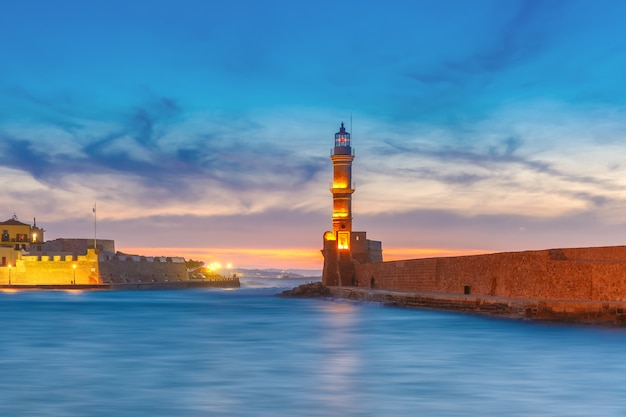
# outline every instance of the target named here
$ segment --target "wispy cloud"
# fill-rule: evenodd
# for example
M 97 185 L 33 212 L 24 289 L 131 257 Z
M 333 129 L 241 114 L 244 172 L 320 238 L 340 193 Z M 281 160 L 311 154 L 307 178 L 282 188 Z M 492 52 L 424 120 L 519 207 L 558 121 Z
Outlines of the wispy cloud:
M 51 230 L 90 230 L 90 206 L 95 199 L 102 205 L 101 220 L 132 247 L 148 246 L 140 239 L 173 241 L 177 234 L 202 246 L 208 229 L 219 239 L 235 235 L 238 242 L 298 241 L 297 247 L 314 246 L 329 223 L 331 166 L 328 154 L 337 125 L 354 115 L 355 226 L 361 221 L 388 240 L 412 248 L 422 235 L 410 230 L 428 230 L 419 246 L 480 250 L 506 246 L 500 232 L 506 229 L 511 239 L 523 240 L 538 223 L 546 231 L 562 231 L 573 240 L 589 218 L 602 225 L 626 223 L 626 166 L 623 159 L 626 30 L 622 22 L 624 2 L 550 1 L 397 1 L 391 9 L 367 3 L 323 1 L 317 8 L 298 3 L 238 1 L 234 3 L 184 2 L 174 8 L 157 2 L 150 7 L 114 0 L 105 4 L 65 0 L 62 15 L 57 4 L 25 1 L 8 3 L 0 16 L 0 47 L 7 58 L 0 69 L 0 212 L 28 217 L 44 213 Z M 470 244 L 472 232 L 479 241 Z M 307 234 L 316 242 L 301 240 Z
M 33 178 L 65 200 L 72 201 L 71 195 L 78 192 L 87 199 L 110 199 L 125 210 L 115 210 L 114 217 L 172 213 L 182 209 L 189 213 L 243 213 L 261 211 L 274 207 L 301 207 L 313 204 L 310 197 L 319 194 L 311 191 L 322 173 L 327 173 L 329 164 L 324 156 L 311 154 L 305 145 L 300 151 L 300 144 L 309 141 L 307 131 L 288 135 L 284 142 L 275 142 L 276 119 L 236 118 L 226 123 L 207 114 L 179 117 L 183 111 L 172 98 L 157 98 L 145 105 L 132 107 L 115 121 L 104 124 L 97 120 L 80 120 L 85 127 L 57 140 L 54 153 L 42 146 L 37 131 L 14 126 L 5 128 L 14 132 L 3 134 L 1 163 Z M 287 119 L 278 126 L 289 132 L 292 122 Z M 20 182 L 6 184 L 7 190 L 20 190 Z

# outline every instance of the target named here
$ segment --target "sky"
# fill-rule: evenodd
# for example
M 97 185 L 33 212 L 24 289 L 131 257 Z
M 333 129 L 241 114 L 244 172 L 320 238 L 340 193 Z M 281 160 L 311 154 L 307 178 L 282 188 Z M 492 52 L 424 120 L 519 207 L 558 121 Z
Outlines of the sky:
M 0 218 L 18 218 L 46 229 L 46 239 L 94 237 L 93 205 L 97 203 L 97 238 L 115 239 L 117 250 L 148 255 L 175 255 L 240 267 L 322 269 L 322 236 L 331 226 L 331 146 L 342 121 L 352 134 L 354 161 L 353 227 L 382 242 L 384 260 L 519 250 L 626 244 L 626 24 L 626 2 L 619 0 L 472 0 L 308 1 L 204 0 L 25 0 L 3 1 L 0 16 Z

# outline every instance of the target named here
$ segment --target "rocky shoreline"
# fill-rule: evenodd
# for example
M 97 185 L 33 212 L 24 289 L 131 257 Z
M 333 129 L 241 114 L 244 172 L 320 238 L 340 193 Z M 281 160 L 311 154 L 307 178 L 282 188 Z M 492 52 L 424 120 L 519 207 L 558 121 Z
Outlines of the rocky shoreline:
M 330 288 L 323 285 L 322 282 L 313 282 L 311 283 L 303 284 L 296 287 L 290 290 L 286 290 L 279 294 L 279 296 L 288 297 L 314 298 L 315 297 L 328 297 L 332 296 Z

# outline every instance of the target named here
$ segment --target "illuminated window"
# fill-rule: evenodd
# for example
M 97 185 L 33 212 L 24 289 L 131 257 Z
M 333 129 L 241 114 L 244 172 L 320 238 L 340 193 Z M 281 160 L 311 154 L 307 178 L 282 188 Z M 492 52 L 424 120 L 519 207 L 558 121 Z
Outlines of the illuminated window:
M 349 249 L 349 232 L 338 232 L 338 249 L 343 250 L 345 250 Z

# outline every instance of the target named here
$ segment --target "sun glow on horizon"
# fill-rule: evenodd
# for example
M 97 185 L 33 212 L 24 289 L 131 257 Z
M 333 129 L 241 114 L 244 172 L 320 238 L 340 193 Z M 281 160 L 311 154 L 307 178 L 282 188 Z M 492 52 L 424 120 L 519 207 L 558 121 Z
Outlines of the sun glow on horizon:
M 169 247 L 125 247 L 120 251 L 148 256 L 179 256 L 184 258 L 204 261 L 206 265 L 215 264 L 227 265 L 230 270 L 229 265 L 247 269 L 262 268 L 299 269 L 323 270 L 323 258 L 319 248 L 191 248 Z M 410 247 L 385 247 L 383 241 L 383 261 L 393 261 L 407 259 L 477 255 L 496 252 L 492 250 Z
M 236 267 L 250 269 L 259 268 L 304 269 L 321 270 L 323 266 L 323 258 L 319 248 L 199 248 L 160 247 L 126 247 L 119 249 L 123 252 L 149 256 L 179 256 L 184 258 L 204 261 L 206 265 L 218 263 L 222 265 L 232 265 Z

